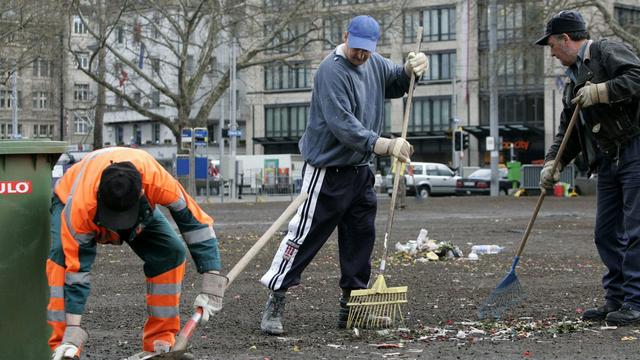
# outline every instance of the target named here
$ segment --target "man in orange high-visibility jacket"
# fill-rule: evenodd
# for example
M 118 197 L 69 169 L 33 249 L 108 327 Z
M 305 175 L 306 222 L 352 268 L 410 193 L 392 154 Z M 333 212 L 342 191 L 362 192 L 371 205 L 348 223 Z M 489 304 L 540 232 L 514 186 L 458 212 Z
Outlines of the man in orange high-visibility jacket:
M 210 315 L 221 309 L 227 278 L 217 273 L 221 268 L 217 239 L 212 226 L 214 220 L 202 210 L 175 179 L 147 152 L 136 149 L 114 147 L 93 151 L 68 170 L 55 186 L 51 210 L 51 248 L 46 267 L 50 293 L 48 309 L 48 321 L 53 331 L 49 341 L 53 354 L 52 359 L 57 360 L 78 357 L 87 334 L 80 327 L 81 318 L 90 289 L 90 270 L 96 255 L 97 244 L 121 244 L 125 241 L 144 262 L 143 270 L 147 279 L 147 318 L 143 333 L 143 350 L 151 352 L 158 346 L 173 346 L 180 327 L 179 308 L 181 285 L 185 269 L 186 248 L 156 205 L 167 207 L 178 227 L 199 273 L 203 274 L 202 290 L 194 305 L 203 308 L 203 321 L 207 321 Z

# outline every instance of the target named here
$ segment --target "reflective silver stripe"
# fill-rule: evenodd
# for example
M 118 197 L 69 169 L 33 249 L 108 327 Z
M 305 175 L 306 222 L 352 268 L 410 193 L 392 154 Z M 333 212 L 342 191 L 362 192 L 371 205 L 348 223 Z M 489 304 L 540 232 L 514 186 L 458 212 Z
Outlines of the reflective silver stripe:
M 175 295 L 181 293 L 181 284 L 165 284 L 147 283 L 147 294 L 154 295 Z
M 179 316 L 179 311 L 177 306 L 147 306 L 147 311 L 150 316 L 158 318 L 173 318 Z
M 206 241 L 210 239 L 215 237 L 215 233 L 211 227 L 207 226 L 207 227 L 187 232 L 182 234 L 184 239 L 187 244 L 194 244 Z
M 179 199 L 175 201 L 176 202 L 171 203 L 167 206 L 170 210 L 175 212 L 180 211 L 186 208 L 187 206 L 186 201 L 182 198 Z
M 78 273 L 70 272 L 66 272 L 65 275 L 65 284 L 70 285 L 83 283 L 88 285 L 91 281 L 89 272 L 76 272 Z
M 47 313 L 47 319 L 48 321 L 57 322 L 65 322 L 66 320 L 64 311 L 60 311 L 48 310 Z
M 50 298 L 63 298 L 64 294 L 64 291 L 62 286 L 50 286 Z
M 74 237 L 79 244 L 82 245 L 86 245 L 91 243 L 92 239 L 96 238 L 95 237 L 95 233 L 93 232 L 89 232 L 91 233 L 81 234 L 75 234 Z

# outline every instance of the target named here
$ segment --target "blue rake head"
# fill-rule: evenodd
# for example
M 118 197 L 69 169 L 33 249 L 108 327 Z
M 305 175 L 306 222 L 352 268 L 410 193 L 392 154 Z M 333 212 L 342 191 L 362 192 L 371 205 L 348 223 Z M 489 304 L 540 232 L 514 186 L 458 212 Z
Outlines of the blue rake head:
M 477 313 L 480 320 L 488 317 L 499 320 L 507 309 L 521 302 L 526 296 L 515 272 L 515 268 L 520 258 L 516 256 L 513 262 L 510 270 L 487 298 L 480 306 Z

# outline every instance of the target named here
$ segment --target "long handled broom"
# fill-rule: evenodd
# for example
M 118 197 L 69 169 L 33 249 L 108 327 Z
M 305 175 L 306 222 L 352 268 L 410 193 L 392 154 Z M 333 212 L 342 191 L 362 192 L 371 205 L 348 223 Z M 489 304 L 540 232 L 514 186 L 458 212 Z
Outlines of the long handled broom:
M 542 189 L 531 217 L 525 231 L 518 250 L 514 258 L 510 269 L 506 275 L 480 306 L 477 313 L 480 319 L 484 319 L 488 317 L 499 319 L 508 308 L 521 302 L 526 296 L 515 272 L 516 267 L 522 254 L 527 241 L 543 201 L 547 193 Z M 572 132 L 580 111 L 581 107 L 578 103 L 575 108 L 556 156 L 553 167 L 551 171 L 555 172 Z
M 371 329 L 392 327 L 398 317 L 403 322 L 401 305 L 407 302 L 407 286 L 387 288 L 384 276 L 389 240 L 394 217 L 395 206 L 402 169 L 401 164 L 396 164 L 394 180 L 387 222 L 385 231 L 383 251 L 378 275 L 372 287 L 368 289 L 352 290 L 347 304 L 349 311 L 347 322 L 347 328 L 358 327 Z M 415 82 L 415 75 L 412 72 L 404 115 L 401 137 L 406 138 Z M 423 28 L 419 26 L 416 48 L 416 52 L 420 52 Z

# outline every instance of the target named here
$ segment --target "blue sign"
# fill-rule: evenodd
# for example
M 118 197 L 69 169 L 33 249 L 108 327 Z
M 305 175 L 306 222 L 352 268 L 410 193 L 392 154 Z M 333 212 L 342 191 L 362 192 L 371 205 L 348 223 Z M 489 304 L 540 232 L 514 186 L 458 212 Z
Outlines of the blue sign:
M 181 133 L 182 141 L 183 142 L 191 142 L 192 136 L 192 128 L 183 128 Z
M 197 146 L 207 146 L 208 138 L 208 132 L 207 128 L 201 127 L 194 129 L 194 145 Z
M 232 137 L 233 136 L 237 137 L 241 137 L 242 133 L 242 131 L 241 130 L 237 130 L 233 131 L 234 130 L 229 130 L 228 132 L 228 136 Z

